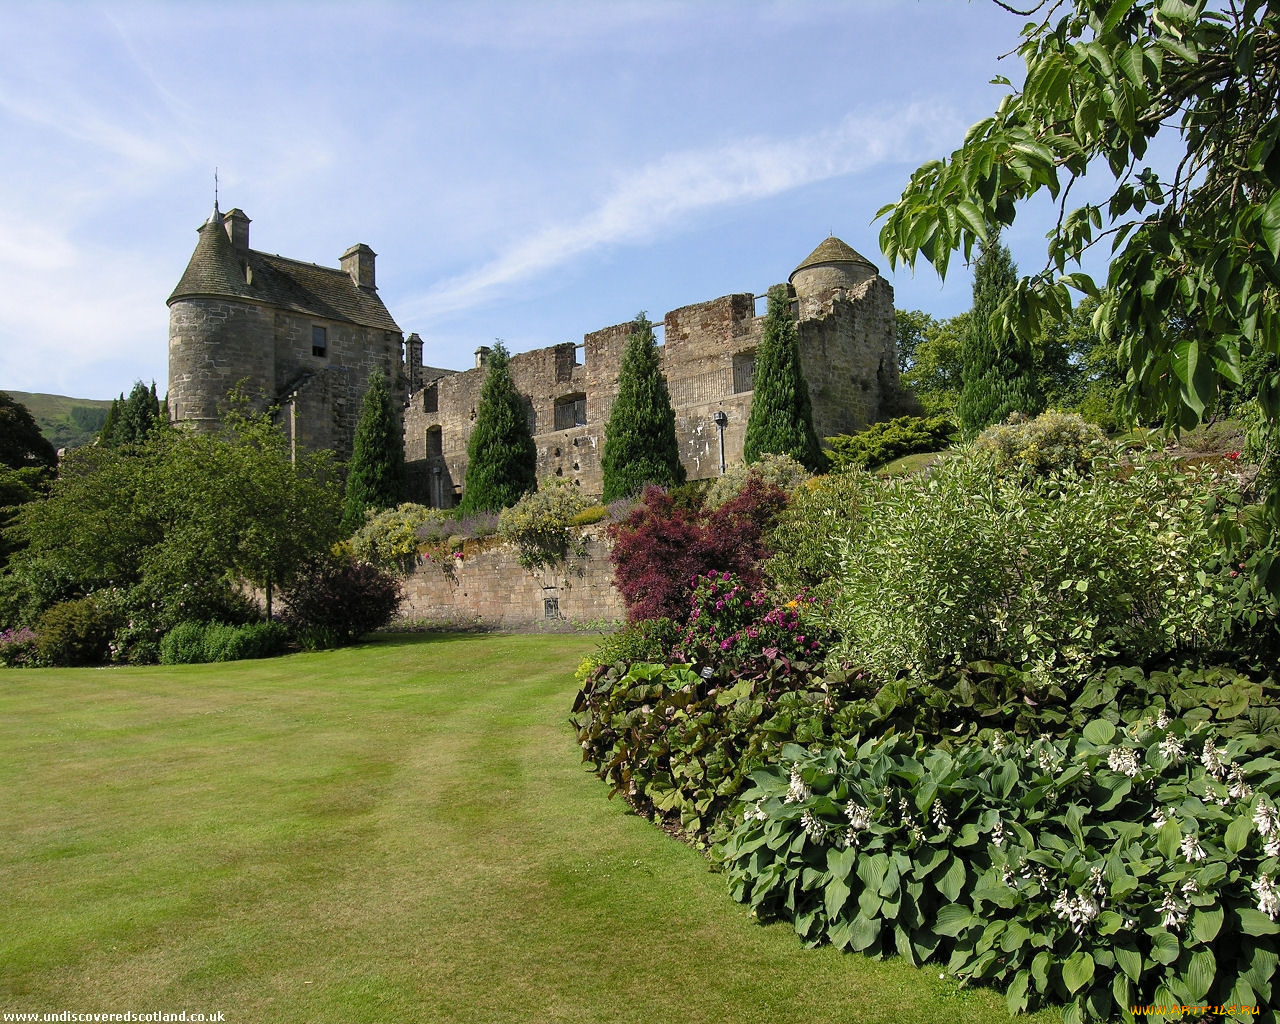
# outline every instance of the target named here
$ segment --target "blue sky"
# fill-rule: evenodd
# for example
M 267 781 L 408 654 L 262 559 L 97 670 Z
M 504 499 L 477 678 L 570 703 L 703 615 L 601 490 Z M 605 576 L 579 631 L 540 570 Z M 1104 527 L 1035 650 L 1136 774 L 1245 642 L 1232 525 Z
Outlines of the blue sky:
M 877 245 L 876 209 L 897 197 L 913 168 L 958 146 L 967 127 L 993 110 L 1003 90 L 987 83 L 997 73 L 1018 79 L 1017 58 L 996 59 L 1016 45 L 1021 22 L 985 0 L 849 0 L 845 2 L 364 3 L 0 4 L 0 140 L 0 388 L 108 399 L 136 379 L 167 381 L 167 296 L 181 275 L 212 202 L 214 166 L 218 167 L 221 208 L 242 207 L 252 220 L 252 247 L 334 267 L 346 247 L 362 241 L 376 249 L 379 293 L 402 329 L 422 335 L 429 364 L 465 369 L 476 347 L 502 337 L 515 352 L 568 340 L 646 310 L 654 320 L 678 306 L 779 283 L 830 232 L 875 262 L 895 286 L 897 305 L 948 317 L 970 306 L 969 275 L 958 265 L 943 287 L 929 266 L 890 274 Z M 1024 272 L 1042 264 L 1046 209 L 1005 237 Z

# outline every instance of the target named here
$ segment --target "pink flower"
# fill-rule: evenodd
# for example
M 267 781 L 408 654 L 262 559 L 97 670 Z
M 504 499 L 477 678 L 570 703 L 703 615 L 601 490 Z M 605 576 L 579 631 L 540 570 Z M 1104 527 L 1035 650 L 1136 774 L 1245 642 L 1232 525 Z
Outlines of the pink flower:
M 720 646 L 721 650 L 727 650 L 731 645 L 730 640 L 726 639 L 720 642 Z
M 730 582 L 731 577 L 730 573 L 724 572 L 721 577 L 722 582 Z

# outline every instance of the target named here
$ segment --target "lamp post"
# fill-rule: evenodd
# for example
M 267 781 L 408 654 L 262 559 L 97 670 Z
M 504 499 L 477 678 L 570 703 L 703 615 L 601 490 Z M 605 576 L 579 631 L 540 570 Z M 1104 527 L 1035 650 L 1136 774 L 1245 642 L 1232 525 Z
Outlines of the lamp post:
M 713 421 L 718 428 L 719 436 L 720 470 L 721 475 L 725 475 L 726 469 L 725 450 L 724 431 L 727 424 L 727 414 L 722 410 L 717 410 L 713 415 Z

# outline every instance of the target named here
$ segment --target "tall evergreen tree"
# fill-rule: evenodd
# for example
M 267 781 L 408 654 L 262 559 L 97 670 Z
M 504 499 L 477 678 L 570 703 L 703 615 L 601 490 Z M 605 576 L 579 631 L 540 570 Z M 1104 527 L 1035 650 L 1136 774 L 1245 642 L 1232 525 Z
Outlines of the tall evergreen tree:
M 769 291 L 767 313 L 763 324 L 762 339 L 756 354 L 752 403 L 744 441 L 744 459 L 749 464 L 756 462 L 765 454 L 789 455 L 811 471 L 821 470 L 825 460 L 813 426 L 810 394 L 800 366 L 797 331 L 786 288 L 779 286 Z
M 35 466 L 56 467 L 58 460 L 56 451 L 53 446 L 44 436 L 27 407 L 5 392 L 0 391 L 0 465 L 16 469 Z
M 1016 266 L 1008 249 L 1000 242 L 998 232 L 994 232 L 982 246 L 974 266 L 973 305 L 962 345 L 963 383 L 957 405 L 957 413 L 963 433 L 970 438 L 991 424 L 1001 422 L 1015 411 L 1034 416 L 1043 410 L 1043 396 L 1040 390 L 1037 370 L 1031 347 L 1000 327 L 999 306 L 1016 288 L 1018 279 Z
M 463 496 L 458 509 L 465 513 L 485 511 L 495 512 L 515 504 L 522 495 L 536 488 L 536 450 L 523 399 L 516 389 L 510 375 L 508 353 L 504 343 L 498 339 L 487 359 L 487 371 L 480 395 L 475 424 L 467 445 L 468 462 Z
M 363 524 L 366 511 L 393 508 L 403 500 L 405 487 L 405 466 L 402 428 L 393 405 L 386 376 L 376 369 L 370 374 L 353 443 L 353 452 L 346 483 L 343 528 L 352 533 Z
M 154 382 L 149 387 L 139 380 L 134 385 L 127 399 L 123 394 L 113 404 L 102 433 L 102 441 L 109 446 L 141 443 L 155 430 L 160 421 L 160 408 Z
M 612 406 L 606 429 L 602 455 L 603 499 L 606 503 L 636 494 L 647 483 L 669 486 L 684 482 L 685 470 L 680 460 L 675 430 L 675 419 L 665 379 L 661 372 L 660 360 L 652 325 L 643 311 L 634 319 L 620 367 L 617 396 Z

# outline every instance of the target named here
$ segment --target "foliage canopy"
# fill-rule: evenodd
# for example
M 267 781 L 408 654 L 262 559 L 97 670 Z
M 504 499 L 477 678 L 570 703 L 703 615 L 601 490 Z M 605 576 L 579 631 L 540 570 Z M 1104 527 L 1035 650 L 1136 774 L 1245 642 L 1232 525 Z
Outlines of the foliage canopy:
M 921 254 L 945 277 L 952 252 L 966 256 L 996 228 L 1013 224 L 1019 202 L 1045 191 L 1059 204 L 1059 219 L 1049 234 L 1045 269 L 1021 280 L 1003 312 L 1018 338 L 1031 341 L 1045 317 L 1061 319 L 1075 291 L 1101 301 L 1096 321 L 1104 340 L 1114 340 L 1127 375 L 1127 411 L 1175 427 L 1190 427 L 1213 411 L 1222 385 L 1240 383 L 1242 358 L 1280 347 L 1280 10 L 1259 0 L 1211 6 L 1202 0 L 1073 0 L 1034 5 L 1018 52 L 1026 66 L 1025 84 L 1006 95 L 993 115 L 975 124 L 949 159 L 930 161 L 916 170 L 900 199 L 882 209 L 881 245 L 891 264 L 913 265 Z M 1115 179 L 1108 199 L 1071 208 L 1071 185 L 1100 165 Z M 1086 251 L 1109 238 L 1112 254 L 1106 292 L 1079 265 Z M 1181 158 L 1166 172 L 1142 163 L 1156 135 L 1177 137 Z M 1280 413 L 1280 371 L 1260 382 L 1257 397 L 1272 430 Z M 1280 502 L 1273 487 L 1272 510 L 1280 520 Z M 1167 331 L 1171 316 L 1183 329 Z
M 370 374 L 353 443 L 353 452 L 346 483 L 343 525 L 347 532 L 354 532 L 363 524 L 366 510 L 380 511 L 395 507 L 403 498 L 405 483 L 405 466 L 403 433 L 393 405 L 386 376 L 378 369 Z

